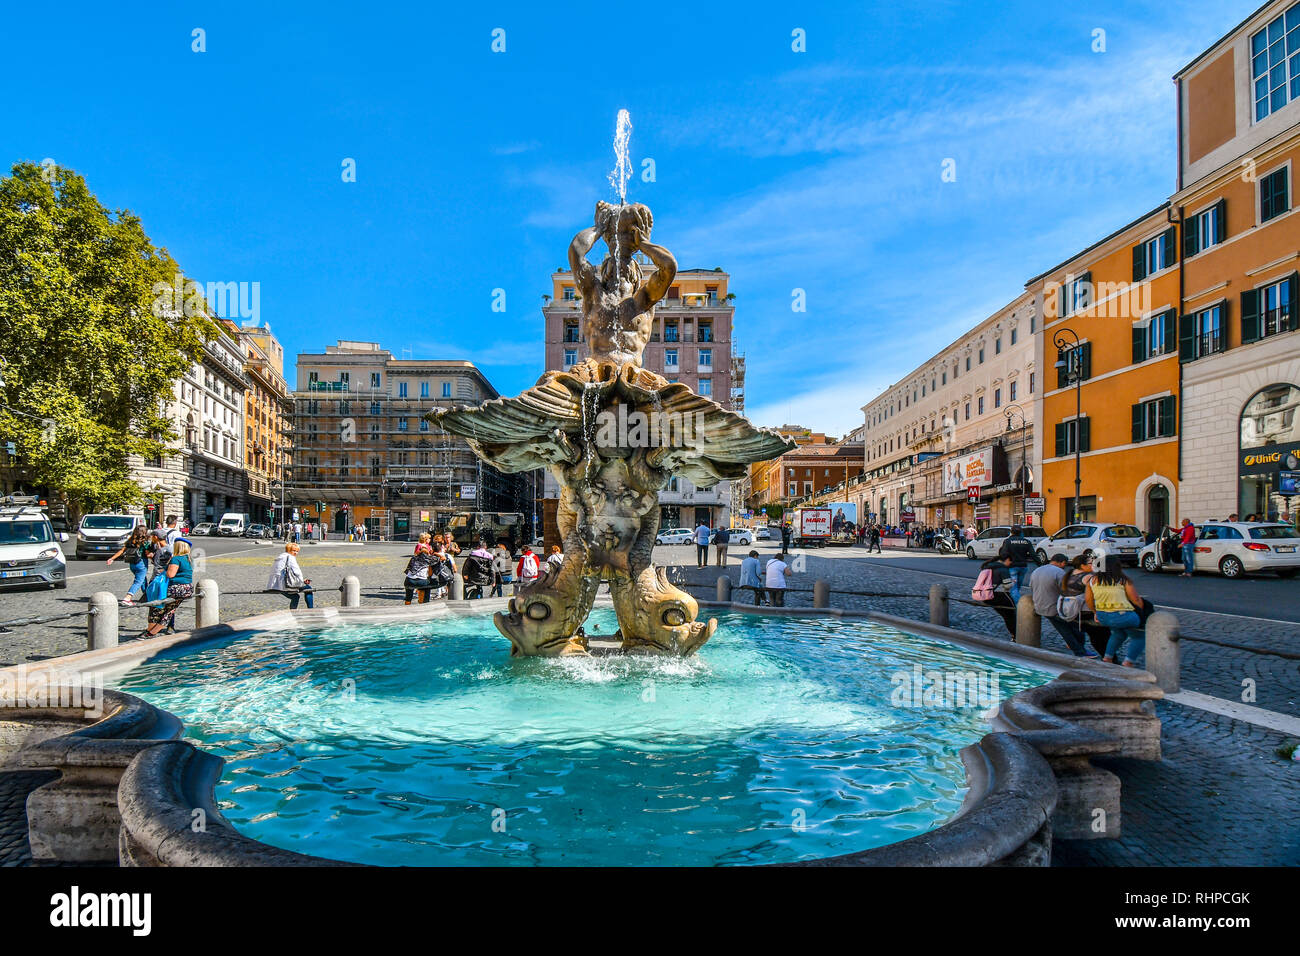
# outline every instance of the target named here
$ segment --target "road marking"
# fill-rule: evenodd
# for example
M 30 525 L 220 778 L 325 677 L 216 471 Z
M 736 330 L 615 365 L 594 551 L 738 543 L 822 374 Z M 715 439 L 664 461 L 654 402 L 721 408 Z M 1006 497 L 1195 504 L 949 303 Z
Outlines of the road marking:
M 1198 709 L 1214 713 L 1293 736 L 1300 736 L 1300 718 L 1192 691 L 1185 691 L 1172 694 L 1166 694 L 1164 699 Z

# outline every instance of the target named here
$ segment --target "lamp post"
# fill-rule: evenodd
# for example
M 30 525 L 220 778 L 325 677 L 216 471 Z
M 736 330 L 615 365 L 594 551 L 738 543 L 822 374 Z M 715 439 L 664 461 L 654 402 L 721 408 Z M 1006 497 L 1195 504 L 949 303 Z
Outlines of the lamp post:
M 1007 432 L 1012 431 L 1012 423 L 1013 411 L 1021 416 L 1022 448 L 1022 461 L 1020 471 L 1021 501 L 1021 510 L 1022 518 L 1027 518 L 1026 506 L 1027 490 L 1026 486 L 1027 466 L 1028 462 L 1027 455 L 1027 420 L 1023 408 L 1017 403 L 1011 403 L 1006 408 L 1005 414 L 1007 422 Z
M 1072 523 L 1077 524 L 1080 518 L 1081 460 L 1081 387 L 1082 382 L 1081 349 L 1079 337 L 1072 329 L 1065 327 L 1058 331 L 1054 337 L 1053 344 L 1058 350 L 1058 356 L 1068 347 L 1070 351 L 1067 357 L 1058 358 L 1055 367 L 1063 370 L 1075 386 L 1076 396 L 1076 416 L 1074 421 L 1075 435 L 1074 439 L 1076 468 Z

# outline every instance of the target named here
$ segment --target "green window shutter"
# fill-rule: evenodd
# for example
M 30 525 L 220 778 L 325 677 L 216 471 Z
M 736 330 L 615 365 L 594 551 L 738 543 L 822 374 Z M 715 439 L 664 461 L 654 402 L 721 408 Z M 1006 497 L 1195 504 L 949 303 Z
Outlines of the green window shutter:
M 1055 453 L 1056 457 L 1063 457 L 1066 453 L 1066 427 L 1065 423 L 1059 423 L 1055 425 Z
M 1289 312 L 1287 329 L 1293 331 L 1300 327 L 1300 294 L 1300 273 L 1294 272 L 1288 277 L 1289 285 Z
M 1170 309 L 1164 315 L 1164 335 L 1163 350 L 1166 355 L 1173 352 L 1178 342 L 1178 316 L 1176 310 Z
M 1086 452 L 1090 451 L 1090 418 L 1086 417 L 1078 419 L 1079 446 L 1081 452 Z
M 1177 226 L 1170 226 L 1163 235 L 1164 259 L 1166 266 L 1172 265 L 1178 261 L 1177 236 Z
M 1288 183 L 1289 172 L 1286 166 L 1275 172 L 1274 216 L 1289 211 L 1288 192 L 1289 194 Z
M 1220 199 L 1216 205 L 1217 217 L 1216 242 L 1219 243 L 1226 241 L 1227 235 L 1226 210 L 1226 199 Z
M 1058 362 L 1065 362 L 1066 364 L 1056 366 L 1057 378 L 1057 388 L 1062 388 L 1066 385 L 1068 363 L 1066 361 L 1067 351 L 1063 350 L 1058 350 Z
M 1183 254 L 1185 259 L 1193 257 L 1200 251 L 1197 226 L 1197 217 L 1194 216 L 1190 221 L 1183 223 Z
M 1145 265 L 1146 265 L 1144 245 L 1140 244 L 1132 248 L 1133 282 L 1142 282 L 1146 277 Z
M 1092 277 L 1090 271 L 1084 273 L 1079 277 L 1082 287 L 1082 291 L 1080 309 L 1084 309 L 1093 305 Z
M 1175 421 L 1176 397 L 1170 396 L 1159 401 L 1160 432 L 1161 436 L 1171 436 L 1175 434 Z
M 1254 289 L 1241 292 L 1241 339 L 1243 344 L 1255 342 L 1260 338 L 1260 289 Z
M 1146 349 L 1147 327 L 1143 325 L 1135 325 L 1132 329 L 1132 364 L 1139 364 L 1147 358 Z
M 1132 424 L 1131 439 L 1133 443 L 1138 443 L 1143 441 L 1146 437 L 1144 427 L 1145 418 L 1144 405 L 1139 403 L 1131 406 Z
M 1181 362 L 1188 362 L 1196 359 L 1196 332 L 1195 319 L 1193 315 L 1184 315 L 1178 319 L 1179 358 Z
M 1067 287 L 1063 284 L 1058 290 L 1058 317 L 1063 317 L 1067 315 Z
M 1080 366 L 1080 378 L 1087 381 L 1091 376 L 1091 342 L 1086 342 L 1081 345 Z

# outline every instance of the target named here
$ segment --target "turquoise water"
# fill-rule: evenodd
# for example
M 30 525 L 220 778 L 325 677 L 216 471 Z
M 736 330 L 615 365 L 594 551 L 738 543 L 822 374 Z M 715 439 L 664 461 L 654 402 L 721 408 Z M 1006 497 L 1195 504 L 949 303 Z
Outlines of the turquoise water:
M 917 668 L 996 676 L 998 698 L 1046 681 L 1047 675 L 867 622 L 769 617 L 721 614 L 719 631 L 695 658 L 514 659 L 487 617 L 447 616 L 433 621 L 242 635 L 195 651 L 157 658 L 120 677 L 118 686 L 180 716 L 190 741 L 228 761 L 216 794 L 221 811 L 239 831 L 264 842 L 305 853 L 380 865 L 701 865 L 767 863 L 821 857 L 890 844 L 938 826 L 960 809 L 966 781 L 958 750 L 988 732 L 981 707 L 898 706 L 899 682 Z M 617 627 L 611 610 L 595 611 L 588 632 L 611 634 Z

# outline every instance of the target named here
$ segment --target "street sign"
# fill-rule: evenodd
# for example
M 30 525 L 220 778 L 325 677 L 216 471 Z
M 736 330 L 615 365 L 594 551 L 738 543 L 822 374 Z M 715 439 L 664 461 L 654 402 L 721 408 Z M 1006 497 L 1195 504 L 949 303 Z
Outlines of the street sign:
M 473 484 L 462 484 L 461 489 L 460 496 L 462 500 L 476 500 L 477 486 Z
M 976 504 L 980 501 L 981 495 L 981 486 L 973 485 L 967 488 L 968 502 L 972 504 Z
M 975 506 L 974 513 L 975 520 L 985 520 L 991 517 L 991 505 L 987 504 L 979 504 Z
M 1046 500 L 1043 498 L 1026 498 L 1024 502 L 1025 510 L 1026 514 L 1033 513 L 1045 513 L 1046 507 Z

